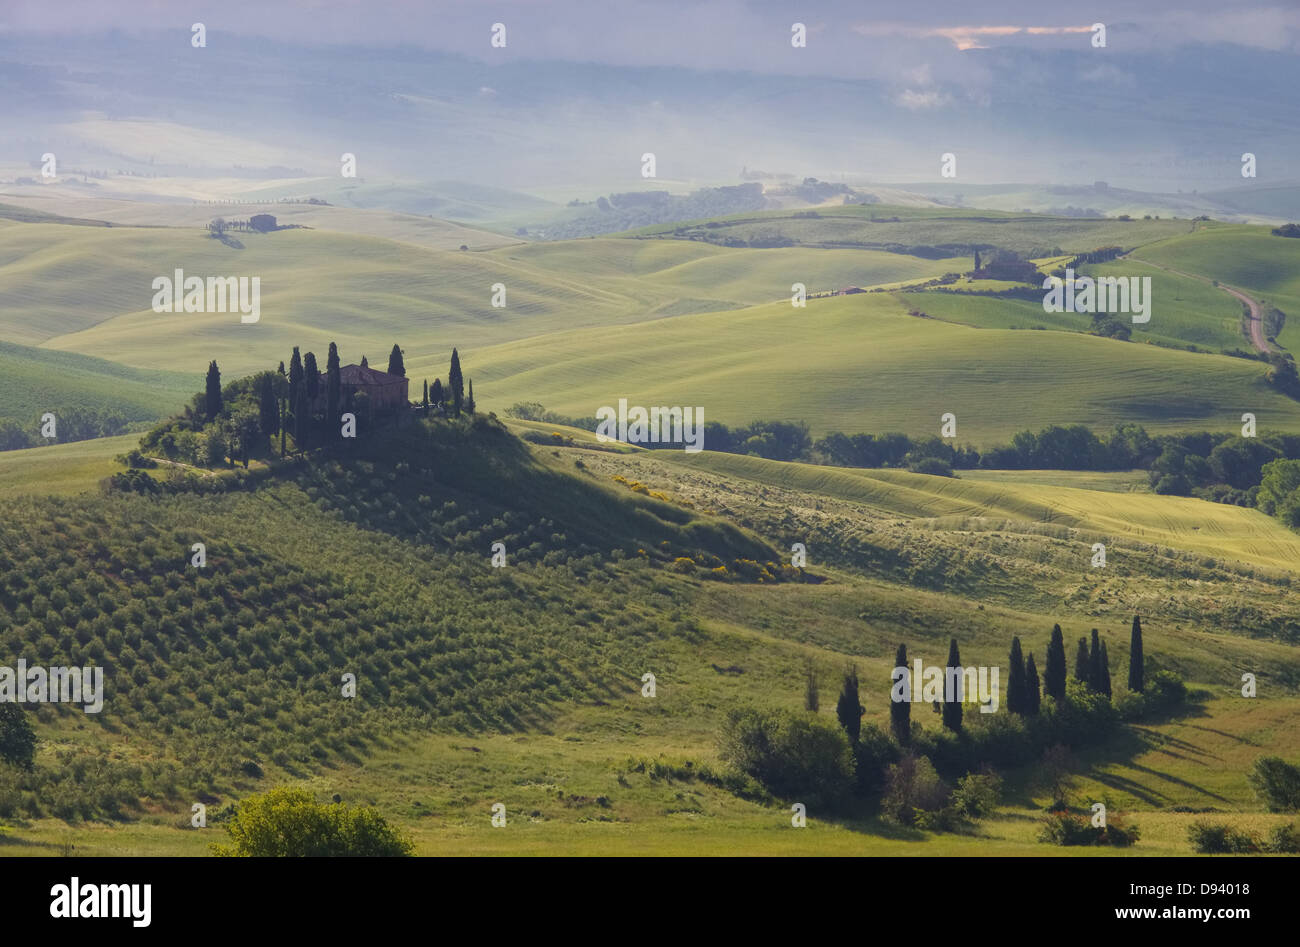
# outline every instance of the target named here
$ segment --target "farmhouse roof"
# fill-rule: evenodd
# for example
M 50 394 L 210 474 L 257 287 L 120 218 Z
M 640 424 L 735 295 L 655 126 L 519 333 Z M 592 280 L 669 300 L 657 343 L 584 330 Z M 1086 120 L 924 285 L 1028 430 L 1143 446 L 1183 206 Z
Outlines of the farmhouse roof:
M 392 374 L 356 364 L 352 364 L 340 367 L 340 384 L 356 386 L 383 387 L 391 385 L 398 385 L 409 380 L 401 376 Z

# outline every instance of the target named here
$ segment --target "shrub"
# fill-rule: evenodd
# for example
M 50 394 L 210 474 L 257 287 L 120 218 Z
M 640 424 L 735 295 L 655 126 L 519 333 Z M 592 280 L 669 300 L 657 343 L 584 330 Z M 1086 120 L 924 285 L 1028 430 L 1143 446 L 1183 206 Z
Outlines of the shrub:
M 1270 853 L 1285 854 L 1295 854 L 1300 853 L 1300 823 L 1293 823 L 1281 825 L 1274 828 L 1264 846 L 1264 850 Z
M 933 820 L 934 815 L 944 808 L 950 795 L 949 787 L 940 778 L 929 758 L 908 753 L 887 769 L 885 794 L 882 800 L 882 815 L 887 819 L 906 825 L 916 825 L 918 821 L 929 822 L 931 827 L 937 827 Z M 922 813 L 930 813 L 929 818 L 924 817 Z
M 1248 833 L 1237 830 L 1227 824 L 1198 821 L 1189 828 L 1188 837 L 1195 851 L 1205 854 L 1228 853 L 1251 853 L 1259 851 L 1259 844 L 1255 838 Z
M 972 819 L 986 818 L 994 812 L 1001 796 L 1002 779 L 992 772 L 969 773 L 959 779 L 952 797 L 952 805 L 964 815 Z
M 372 808 L 316 803 L 307 790 L 279 787 L 261 795 L 250 796 L 242 802 L 226 825 L 232 844 L 228 846 L 212 845 L 213 855 L 226 857 L 383 856 L 404 856 L 413 854 L 413 844 Z
M 796 798 L 810 805 L 834 805 L 840 803 L 852 789 L 854 778 L 854 762 L 846 736 L 840 728 L 812 714 L 750 709 L 732 710 L 725 719 L 719 739 L 719 755 L 723 760 L 756 779 L 775 795 L 785 798 Z
M 1116 847 L 1129 847 L 1140 839 L 1140 831 L 1137 825 L 1125 826 L 1118 818 L 1112 817 L 1105 826 L 1095 826 L 1084 816 L 1066 811 L 1055 811 L 1045 817 L 1038 838 L 1040 842 L 1062 846 L 1087 846 L 1108 845 Z
M 1270 811 L 1277 812 L 1294 811 L 1300 809 L 1300 767 L 1288 763 L 1277 757 L 1262 757 L 1256 760 L 1252 769 L 1246 777 L 1261 799 L 1266 802 Z

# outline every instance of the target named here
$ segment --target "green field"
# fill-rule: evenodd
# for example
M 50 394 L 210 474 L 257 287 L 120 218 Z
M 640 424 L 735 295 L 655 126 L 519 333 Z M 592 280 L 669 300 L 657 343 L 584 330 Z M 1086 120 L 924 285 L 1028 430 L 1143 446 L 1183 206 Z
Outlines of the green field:
M 1140 259 L 1219 281 L 1245 291 L 1266 305 L 1280 308 L 1288 314 L 1287 324 L 1277 340 L 1283 347 L 1291 350 L 1300 349 L 1300 240 L 1273 236 L 1268 228 L 1239 225 L 1216 225 L 1191 234 L 1142 247 L 1134 256 Z
M 984 330 L 907 316 L 907 308 L 883 293 L 810 300 L 804 310 L 782 303 L 606 329 L 597 336 L 578 330 L 468 352 L 481 404 L 500 410 L 518 401 L 536 401 L 561 414 L 592 417 L 598 408 L 628 397 L 630 404 L 703 406 L 706 419 L 741 425 L 756 419 L 807 420 L 816 436 L 831 430 L 854 432 L 901 431 L 915 437 L 938 432 L 942 413 L 956 413 L 958 441 L 985 446 L 1010 439 L 1016 431 L 1077 422 L 1102 431 L 1124 422 L 1141 422 L 1151 433 L 1178 430 L 1236 430 L 1242 411 L 1252 410 L 1266 429 L 1300 431 L 1300 405 L 1266 386 L 1259 363 L 1067 333 Z M 414 371 L 432 374 L 442 369 L 415 361 Z
M 12 418 L 27 426 L 46 411 L 58 411 L 75 406 L 118 410 L 129 421 L 153 420 L 176 412 L 202 384 L 201 375 L 158 370 L 133 369 L 104 359 L 0 342 L 0 418 Z

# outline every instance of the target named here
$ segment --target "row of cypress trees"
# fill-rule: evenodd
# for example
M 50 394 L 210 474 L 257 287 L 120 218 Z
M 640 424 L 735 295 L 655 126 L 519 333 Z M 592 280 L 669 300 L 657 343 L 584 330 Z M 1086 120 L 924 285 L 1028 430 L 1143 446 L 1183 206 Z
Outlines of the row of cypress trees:
M 1059 702 L 1066 699 L 1067 665 L 1061 625 L 1055 624 L 1047 650 L 1047 662 L 1041 682 L 1032 651 L 1024 658 L 1019 636 L 1013 638 L 1009 659 L 1006 705 L 1009 712 L 1024 716 L 1035 716 L 1040 712 L 1042 695 L 1046 694 Z M 1111 698 L 1111 677 L 1105 643 L 1101 641 L 1097 629 L 1092 629 L 1090 644 L 1087 638 L 1079 638 L 1073 677 L 1093 691 Z M 837 718 L 847 733 L 852 745 L 856 746 L 861 728 L 861 717 L 865 710 L 860 701 L 857 671 L 852 667 L 845 675 L 836 710 Z M 1135 615 L 1132 621 L 1128 686 L 1131 692 L 1141 692 L 1145 685 L 1141 619 Z M 890 700 L 891 731 L 900 745 L 907 745 L 911 738 L 910 702 Z M 942 723 L 945 728 L 958 733 L 962 729 L 963 706 L 961 701 L 945 701 L 942 705 Z M 809 710 L 817 710 L 815 674 L 809 669 L 806 704 Z M 957 640 L 952 638 L 946 666 L 955 669 L 962 666 Z M 905 644 L 899 644 L 894 667 L 909 667 Z

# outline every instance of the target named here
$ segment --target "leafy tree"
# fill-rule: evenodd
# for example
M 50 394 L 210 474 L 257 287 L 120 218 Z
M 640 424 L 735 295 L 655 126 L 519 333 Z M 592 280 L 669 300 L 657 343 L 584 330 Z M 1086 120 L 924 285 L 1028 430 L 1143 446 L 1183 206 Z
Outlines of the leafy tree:
M 896 741 L 902 746 L 907 746 L 910 741 L 911 730 L 910 717 L 910 702 L 906 701 L 890 701 L 890 717 L 891 731 Z M 900 644 L 897 650 L 894 667 L 908 669 L 908 659 L 905 644 Z
M 1020 639 L 1016 636 L 1013 640 L 1009 657 L 1009 664 L 1006 703 L 1008 711 L 1013 714 L 1022 715 L 1026 714 L 1025 679 L 1026 672 Z
M 388 373 L 405 377 L 406 374 L 404 365 L 403 354 L 399 346 L 395 343 L 389 356 L 388 369 Z
M 962 704 L 956 694 L 948 695 L 945 689 L 945 700 L 943 704 L 942 719 L 944 727 L 955 732 L 960 732 L 962 728 Z M 957 641 L 952 638 L 946 667 L 950 669 L 960 669 L 961 664 Z M 945 674 L 945 680 L 951 675 Z M 959 670 L 955 673 L 960 674 Z
M 0 704 L 0 760 L 27 770 L 32 770 L 37 738 L 26 712 L 17 703 L 5 702 Z
M 1139 616 L 1135 615 L 1133 619 L 1131 633 L 1128 681 L 1128 690 L 1135 693 L 1143 691 L 1144 687 L 1144 658 L 1143 651 L 1142 630 Z
M 849 743 L 840 728 L 818 716 L 781 710 L 771 711 L 744 708 L 731 710 L 724 720 L 718 740 L 719 757 L 756 779 L 776 795 L 815 804 L 833 805 L 852 792 L 855 778 L 854 757 Z
M 865 711 L 859 700 L 859 682 L 856 668 L 852 667 L 845 673 L 842 689 L 837 702 L 836 712 L 838 720 L 848 736 L 850 745 L 856 745 L 860 732 L 862 715 Z
M 1026 659 L 1025 674 L 1025 713 L 1030 716 L 1038 716 L 1041 705 L 1040 681 L 1032 651 Z
M 1247 779 L 1272 812 L 1293 811 L 1300 810 L 1300 767 L 1289 763 L 1278 757 L 1260 757 L 1255 762 L 1252 769 L 1247 775 Z
M 205 409 L 205 417 L 209 420 L 214 420 L 219 417 L 223 409 L 220 372 L 217 364 L 214 359 L 209 366 L 206 378 Z
M 453 348 L 449 373 L 449 391 L 452 402 L 453 415 L 459 417 L 462 411 L 464 399 L 464 387 L 458 351 Z
M 331 432 L 330 440 L 337 439 L 339 432 L 339 418 L 341 391 L 340 360 L 336 344 L 331 341 L 327 358 L 326 383 L 327 409 L 326 416 L 326 429 Z
M 1300 460 L 1279 459 L 1267 463 L 1262 469 L 1262 477 L 1256 500 L 1259 509 L 1282 520 L 1287 526 L 1300 527 Z
M 231 844 L 227 846 L 212 845 L 213 855 L 228 857 L 385 857 L 412 855 L 414 851 L 413 843 L 372 808 L 316 803 L 309 791 L 278 786 L 264 794 L 251 796 L 242 801 L 227 826 Z
M 1076 681 L 1086 683 L 1090 680 L 1091 672 L 1091 666 L 1087 640 L 1084 636 L 1078 640 L 1073 676 Z
M 1044 691 L 1059 702 L 1064 700 L 1067 674 L 1066 657 L 1061 626 L 1057 623 L 1053 629 L 1047 651 L 1047 661 L 1044 678 Z

